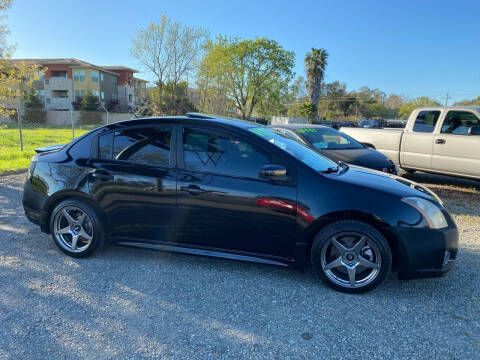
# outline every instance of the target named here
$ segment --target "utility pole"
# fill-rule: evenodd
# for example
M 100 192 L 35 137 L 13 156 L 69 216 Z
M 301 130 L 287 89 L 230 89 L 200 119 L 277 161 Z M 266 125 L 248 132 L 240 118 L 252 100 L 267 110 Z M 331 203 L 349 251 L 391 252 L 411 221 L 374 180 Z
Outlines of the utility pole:
M 448 101 L 451 97 L 448 92 L 448 90 L 445 97 L 445 107 L 449 106 L 448 105 Z

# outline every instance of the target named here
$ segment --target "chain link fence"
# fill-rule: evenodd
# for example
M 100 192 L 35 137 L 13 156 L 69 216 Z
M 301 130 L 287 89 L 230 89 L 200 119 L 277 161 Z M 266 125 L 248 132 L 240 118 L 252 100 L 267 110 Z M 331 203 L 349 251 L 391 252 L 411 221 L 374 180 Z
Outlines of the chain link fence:
M 27 168 L 36 148 L 51 145 L 66 144 L 85 133 L 97 127 L 112 123 L 136 118 L 133 113 L 94 112 L 82 111 L 31 109 L 25 109 L 23 112 L 16 110 L 14 114 L 8 117 L 0 117 L 0 173 L 18 170 Z

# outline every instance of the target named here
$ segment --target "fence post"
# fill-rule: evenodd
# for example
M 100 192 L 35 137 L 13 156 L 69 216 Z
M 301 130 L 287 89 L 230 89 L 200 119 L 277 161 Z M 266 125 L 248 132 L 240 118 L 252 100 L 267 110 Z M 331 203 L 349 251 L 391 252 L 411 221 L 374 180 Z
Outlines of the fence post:
M 72 109 L 70 109 L 71 124 L 72 128 L 72 140 L 76 139 L 75 138 L 74 131 L 74 114 Z
M 18 106 L 17 108 L 17 119 L 19 126 L 19 134 L 20 146 L 22 153 L 23 151 L 23 142 L 22 125 L 22 121 L 20 111 Z

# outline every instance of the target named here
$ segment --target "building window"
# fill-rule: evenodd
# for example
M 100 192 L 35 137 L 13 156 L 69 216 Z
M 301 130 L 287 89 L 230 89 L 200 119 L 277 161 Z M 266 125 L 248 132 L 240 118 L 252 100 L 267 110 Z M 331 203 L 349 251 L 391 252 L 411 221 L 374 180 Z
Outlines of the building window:
M 104 74 L 102 73 L 100 73 L 100 79 L 103 83 L 104 79 Z
M 52 97 L 55 98 L 68 98 L 68 90 L 52 90 Z
M 128 98 L 130 103 L 131 101 L 132 103 L 132 94 L 129 94 Z
M 112 79 L 112 85 L 117 86 L 117 77 L 113 76 Z
M 98 99 L 99 95 L 99 91 L 95 90 L 93 91 L 93 95 L 97 97 Z
M 74 70 L 74 81 L 85 81 L 85 71 L 83 70 Z
M 91 76 L 92 82 L 98 82 L 99 78 L 98 75 L 99 77 L 98 71 L 91 71 Z
M 118 100 L 118 96 L 117 93 L 112 93 L 112 99 L 113 101 L 117 101 Z
M 79 100 L 84 96 L 85 90 L 81 89 L 83 90 L 77 90 L 79 89 L 75 90 L 75 96 L 76 100 Z
M 47 104 L 50 104 L 51 103 L 51 99 L 49 98 L 47 98 Z
M 103 91 L 101 93 L 101 100 L 104 100 L 105 99 L 105 95 Z

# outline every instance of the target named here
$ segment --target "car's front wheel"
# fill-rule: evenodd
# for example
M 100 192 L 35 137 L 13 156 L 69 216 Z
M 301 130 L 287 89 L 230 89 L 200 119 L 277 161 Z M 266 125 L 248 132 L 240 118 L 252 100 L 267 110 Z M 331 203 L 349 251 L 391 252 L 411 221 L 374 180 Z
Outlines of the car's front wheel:
M 392 263 L 392 255 L 388 242 L 380 232 L 370 225 L 361 221 L 345 220 L 333 223 L 327 226 L 318 233 L 313 242 L 311 252 L 311 261 L 316 274 L 331 287 L 342 292 L 359 293 L 371 290 L 381 284 L 390 272 Z
M 97 249 L 103 247 L 104 239 L 104 231 L 103 226 L 98 216 L 91 206 L 81 200 L 71 199 L 62 202 L 55 207 L 50 218 L 50 228 L 51 236 L 60 250 L 72 257 L 86 257 L 90 255 Z

